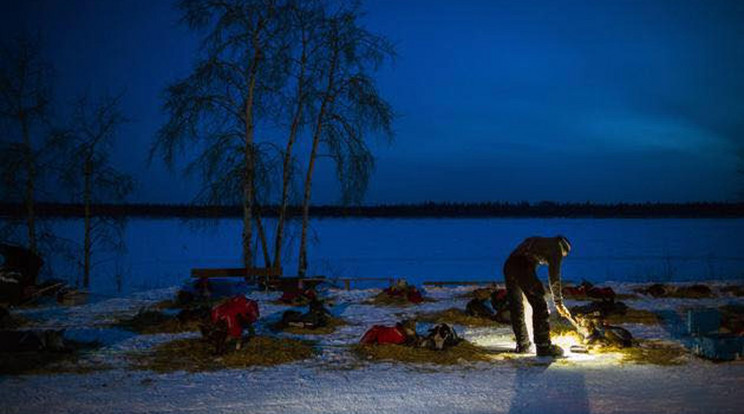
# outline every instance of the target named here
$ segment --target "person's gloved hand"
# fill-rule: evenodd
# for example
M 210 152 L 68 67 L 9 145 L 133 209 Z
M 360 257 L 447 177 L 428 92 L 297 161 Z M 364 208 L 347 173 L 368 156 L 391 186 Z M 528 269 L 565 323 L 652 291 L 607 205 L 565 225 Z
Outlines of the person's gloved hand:
M 580 335 L 585 339 L 589 337 L 591 333 L 589 328 L 587 325 L 585 319 L 580 316 L 575 316 L 574 318 L 573 316 L 574 322 L 575 323 L 573 323 L 577 330 Z
M 559 314 L 560 315 L 568 320 L 576 329 L 579 333 L 581 335 L 585 337 L 589 334 L 589 331 L 576 320 L 566 306 L 561 302 L 556 303 L 556 309 Z

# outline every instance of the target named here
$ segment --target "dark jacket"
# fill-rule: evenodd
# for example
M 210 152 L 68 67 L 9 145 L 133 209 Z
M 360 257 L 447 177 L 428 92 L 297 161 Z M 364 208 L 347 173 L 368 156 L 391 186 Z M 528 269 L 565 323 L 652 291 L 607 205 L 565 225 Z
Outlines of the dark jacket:
M 515 257 L 520 257 L 525 258 L 537 265 L 548 265 L 549 269 L 549 287 L 555 303 L 559 304 L 563 302 L 561 283 L 561 265 L 563 258 L 563 250 L 561 246 L 561 237 L 531 237 L 526 239 L 511 253 L 510 258 Z

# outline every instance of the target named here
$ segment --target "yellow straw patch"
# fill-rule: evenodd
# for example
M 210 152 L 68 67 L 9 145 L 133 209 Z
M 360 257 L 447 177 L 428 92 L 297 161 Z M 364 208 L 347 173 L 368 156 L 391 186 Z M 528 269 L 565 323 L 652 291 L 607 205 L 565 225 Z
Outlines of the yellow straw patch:
M 136 368 L 162 372 L 169 372 L 183 370 L 191 372 L 208 371 L 224 369 L 244 368 L 254 366 L 272 366 L 307 359 L 315 355 L 316 351 L 310 342 L 285 338 L 276 338 L 261 336 L 257 336 L 244 343 L 242 349 L 235 351 L 230 350 L 222 356 L 215 356 L 213 346 L 200 338 L 179 339 L 156 346 L 151 352 L 132 354 Z
M 357 344 L 352 346 L 352 351 L 362 359 L 377 361 L 392 361 L 408 363 L 423 364 L 454 365 L 467 362 L 484 362 L 493 361 L 496 353 L 463 340 L 457 345 L 444 350 L 433 350 L 409 346 L 388 344 L 382 345 L 363 345 Z

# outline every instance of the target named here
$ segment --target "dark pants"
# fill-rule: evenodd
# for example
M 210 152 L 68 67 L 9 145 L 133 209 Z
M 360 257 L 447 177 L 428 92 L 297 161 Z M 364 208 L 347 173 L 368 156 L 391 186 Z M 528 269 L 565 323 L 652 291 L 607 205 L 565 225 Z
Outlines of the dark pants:
M 517 343 L 520 347 L 528 347 L 530 343 L 529 336 L 525 322 L 522 292 L 533 310 L 533 327 L 535 343 L 538 347 L 550 346 L 549 312 L 545 298 L 545 290 L 536 273 L 537 263 L 522 256 L 510 256 L 504 266 L 504 271 L 507 293 L 509 299 L 512 327 L 516 337 Z

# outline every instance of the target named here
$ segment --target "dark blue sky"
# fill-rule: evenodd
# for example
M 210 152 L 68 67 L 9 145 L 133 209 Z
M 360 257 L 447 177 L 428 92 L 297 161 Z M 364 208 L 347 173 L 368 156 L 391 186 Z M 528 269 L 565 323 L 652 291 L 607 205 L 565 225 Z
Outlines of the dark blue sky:
M 379 86 L 401 116 L 395 124 L 396 138 L 393 145 L 376 144 L 377 168 L 366 201 L 370 203 L 434 201 L 681 201 L 734 199 L 741 184 L 735 152 L 744 142 L 744 1 L 456 1 L 366 1 L 366 23 L 371 30 L 384 34 L 397 44 L 398 59 L 379 73 Z M 0 10 L 3 38 L 23 28 L 44 32 L 47 55 L 57 69 L 56 90 L 62 104 L 81 90 L 94 94 L 126 90 L 125 109 L 133 120 L 122 135 L 114 158 L 118 166 L 133 173 L 138 180 L 137 201 L 188 201 L 195 192 L 195 182 L 156 165 L 147 168 L 144 159 L 155 132 L 163 120 L 160 98 L 164 85 L 189 72 L 198 44 L 197 38 L 177 23 L 178 16 L 170 1 L 126 0 L 32 0 L 24 2 L 4 1 Z M 325 203 L 337 201 L 329 164 L 322 165 L 314 201 Z

